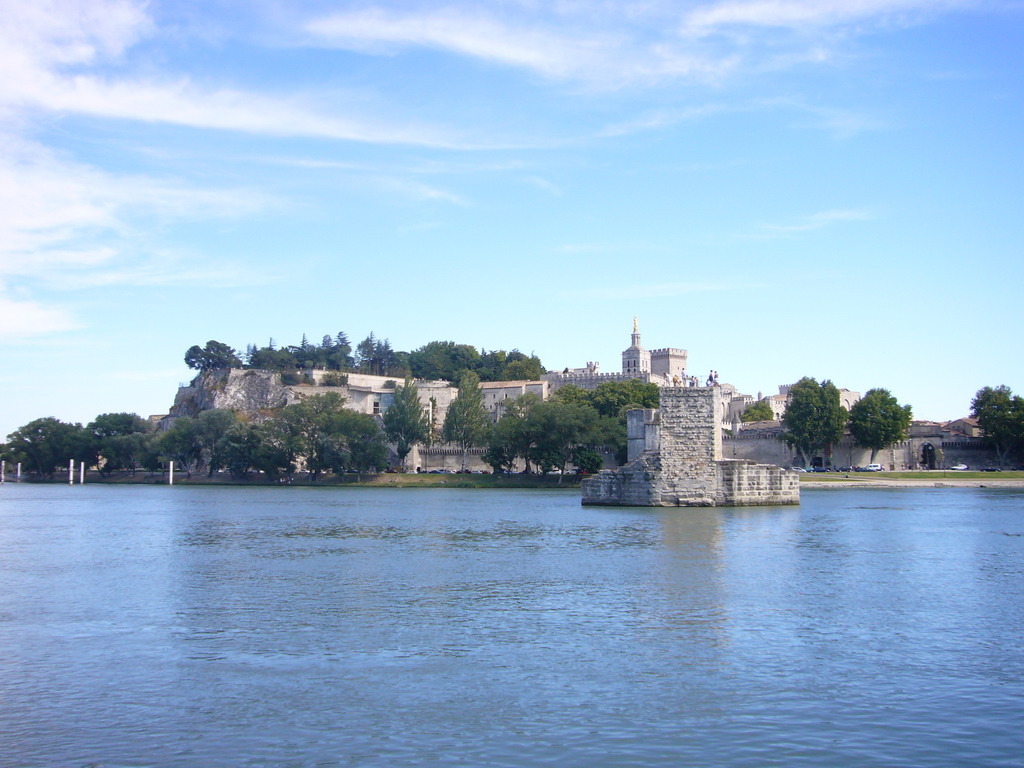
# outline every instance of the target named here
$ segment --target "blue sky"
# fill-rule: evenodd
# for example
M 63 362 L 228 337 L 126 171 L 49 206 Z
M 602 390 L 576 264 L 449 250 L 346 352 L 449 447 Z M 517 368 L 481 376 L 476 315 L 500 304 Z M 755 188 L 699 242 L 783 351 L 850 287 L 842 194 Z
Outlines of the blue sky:
M 0 2 L 0 315 L 2 435 L 40 415 L 82 422 L 109 411 L 167 412 L 178 384 L 192 377 L 181 360 L 187 347 L 213 338 L 241 349 L 274 338 L 283 345 L 345 331 L 354 342 L 372 332 L 406 351 L 435 339 L 537 353 L 552 370 L 596 361 L 616 371 L 636 314 L 646 347 L 686 347 L 695 374 L 714 369 L 743 392 L 768 394 L 806 374 L 858 391 L 886 386 L 921 419 L 966 416 L 974 392 L 989 384 L 1024 390 L 1021 348 L 1024 145 L 1024 4 L 1016 0 L 787 0 L 414 2 L 37 0 Z

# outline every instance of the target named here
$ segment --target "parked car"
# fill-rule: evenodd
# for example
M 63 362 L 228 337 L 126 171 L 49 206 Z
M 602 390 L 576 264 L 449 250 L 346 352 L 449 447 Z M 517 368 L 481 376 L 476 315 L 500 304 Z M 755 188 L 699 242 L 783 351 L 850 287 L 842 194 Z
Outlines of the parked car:
M 881 465 L 877 463 L 871 463 L 864 467 L 863 471 L 872 472 L 879 472 L 884 470 Z
M 806 473 L 807 470 L 801 467 L 798 467 L 794 466 L 789 469 L 793 471 L 800 473 Z
M 949 470 L 956 471 L 964 471 L 968 470 L 968 465 L 961 463 L 951 466 Z

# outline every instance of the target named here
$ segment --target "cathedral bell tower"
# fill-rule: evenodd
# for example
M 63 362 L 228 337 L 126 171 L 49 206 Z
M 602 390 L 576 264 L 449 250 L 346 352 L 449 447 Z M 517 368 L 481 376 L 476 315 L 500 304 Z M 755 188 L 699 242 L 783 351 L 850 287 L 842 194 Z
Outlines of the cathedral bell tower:
M 631 337 L 631 346 L 622 352 L 622 373 L 627 376 L 638 378 L 650 372 L 650 353 L 642 347 L 638 325 L 638 319 L 634 316 L 633 323 L 633 331 Z

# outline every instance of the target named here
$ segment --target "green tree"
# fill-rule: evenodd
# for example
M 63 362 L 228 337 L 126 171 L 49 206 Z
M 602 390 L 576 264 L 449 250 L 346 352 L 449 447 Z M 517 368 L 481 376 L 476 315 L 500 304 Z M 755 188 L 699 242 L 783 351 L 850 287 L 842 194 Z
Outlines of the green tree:
M 412 376 L 420 379 L 458 381 L 465 371 L 476 371 L 481 365 L 481 356 L 475 347 L 450 341 L 432 341 L 408 354 L 408 362 Z
M 174 461 L 177 467 L 185 471 L 187 477 L 191 479 L 192 471 L 201 460 L 203 447 L 195 419 L 186 416 L 182 416 L 175 419 L 170 428 L 161 433 L 158 442 L 159 450 L 165 461 Z
M 462 452 L 462 471 L 466 469 L 469 449 L 486 444 L 491 422 L 483 403 L 483 393 L 480 387 L 479 377 L 471 371 L 463 372 L 457 397 L 448 408 L 443 427 L 442 437 L 446 442 L 458 444 Z
M 506 365 L 507 353 L 503 350 L 495 350 L 489 351 L 482 349 L 480 352 L 480 364 L 476 371 L 482 381 L 497 381 L 502 380 L 502 374 Z
M 977 392 L 971 403 L 971 415 L 976 418 L 985 438 L 996 452 L 999 463 L 1005 465 L 1010 455 L 1024 448 L 1024 398 L 1013 394 L 1010 388 L 1004 385 L 996 387 L 985 387 Z
M 223 440 L 229 429 L 237 423 L 237 417 L 234 412 L 224 409 L 212 409 L 199 413 L 195 418 L 195 436 L 200 448 L 200 459 L 207 467 L 209 477 L 225 466 L 224 447 Z
M 587 405 L 593 405 L 592 396 L 592 392 L 579 387 L 573 384 L 567 384 L 559 388 L 552 393 L 549 399 L 557 401 Z
M 537 404 L 531 408 L 525 419 L 524 432 L 530 443 L 530 453 L 542 473 L 556 468 L 560 473 L 559 483 L 574 455 L 583 448 L 592 448 L 595 441 L 599 417 L 595 409 L 586 405 L 549 400 Z
M 372 416 L 345 409 L 338 413 L 334 419 L 334 426 L 345 437 L 346 447 L 343 467 L 336 467 L 335 471 L 340 472 L 345 469 L 354 470 L 358 473 L 377 471 L 386 466 L 388 461 L 388 454 L 381 428 Z
M 280 350 L 269 346 L 253 351 L 249 359 L 249 367 L 254 369 L 267 370 L 293 370 L 299 367 L 299 362 L 290 350 Z
M 257 452 L 260 446 L 260 436 L 256 425 L 244 422 L 236 422 L 227 429 L 220 441 L 220 453 L 224 467 L 228 469 L 234 479 L 241 479 L 246 478 L 257 463 Z
M 660 391 L 654 383 L 645 383 L 636 378 L 624 381 L 618 382 L 605 382 L 597 386 L 591 393 L 591 403 L 601 416 L 621 416 L 625 410 L 640 408 L 648 409 L 659 407 Z
M 573 462 L 576 466 L 579 473 L 584 474 L 593 474 L 599 472 L 603 466 L 603 458 L 600 452 L 591 447 L 582 446 L 577 448 L 573 456 Z
M 352 348 L 345 333 L 339 332 L 332 341 L 329 336 L 325 336 L 322 348 L 324 352 L 324 364 L 329 369 L 338 371 L 351 369 L 353 362 L 351 355 Z
M 741 415 L 741 422 L 748 423 L 759 421 L 769 421 L 774 420 L 774 414 L 770 402 L 766 399 L 761 399 L 750 405 Z
M 841 403 L 839 391 L 831 381 L 826 380 L 819 384 L 814 378 L 804 377 L 790 388 L 789 399 L 783 418 L 783 439 L 788 446 L 798 449 L 805 467 L 810 464 L 810 458 L 813 454 L 831 444 L 839 441 L 843 436 L 848 415 Z
M 161 455 L 159 442 L 160 433 L 155 430 L 143 435 L 137 435 L 133 437 L 139 437 L 139 443 L 138 462 L 139 466 L 151 472 L 159 472 L 163 466 L 163 459 Z
M 218 341 L 211 340 L 202 348 L 195 344 L 187 350 L 184 360 L 189 368 L 205 371 L 217 369 L 225 369 L 242 366 L 242 362 L 233 348 Z
M 544 369 L 539 358 L 533 355 L 528 356 L 515 350 L 508 355 L 508 359 L 502 373 L 502 379 L 508 381 L 538 381 L 544 373 Z
M 513 400 L 506 401 L 503 414 L 492 430 L 487 450 L 482 458 L 497 472 L 509 472 L 513 470 L 518 457 L 525 461 L 525 472 L 531 472 L 532 452 L 535 434 L 526 421 L 530 412 L 542 402 L 538 395 L 527 393 Z
M 411 378 L 407 378 L 403 386 L 396 389 L 394 402 L 385 412 L 383 416 L 384 433 L 389 441 L 395 444 L 400 464 L 404 469 L 406 458 L 414 445 L 425 441 L 429 435 L 429 418 L 419 399 L 418 391 Z
M 272 479 L 290 476 L 295 470 L 297 458 L 296 437 L 279 413 L 277 417 L 255 426 L 254 431 L 257 443 L 251 457 L 251 467 Z
M 900 405 L 897 400 L 887 389 L 876 388 L 868 391 L 858 402 L 853 405 L 849 413 L 849 425 L 852 436 L 857 444 L 871 450 L 870 460 L 873 464 L 880 449 L 906 439 L 912 418 L 912 411 L 909 405 Z
M 304 458 L 306 469 L 310 472 L 311 480 L 315 482 L 323 471 L 343 468 L 348 449 L 346 437 L 337 426 L 337 418 L 343 412 L 346 399 L 337 393 L 331 392 L 323 395 L 308 397 L 297 403 L 286 407 L 282 415 L 283 420 L 295 438 L 296 451 Z
M 41 476 L 52 477 L 56 470 L 66 468 L 70 459 L 90 465 L 96 463 L 96 437 L 79 424 L 66 423 L 52 417 L 44 417 L 30 422 L 8 435 L 5 455 L 12 461 L 23 463 L 27 470 Z
M 140 464 L 145 450 L 147 437 L 153 430 L 153 425 L 135 413 L 115 413 L 101 414 L 85 427 L 95 436 L 98 453 L 103 459 L 101 470 L 104 474 L 119 470 L 128 470 L 132 475 Z
M 656 385 L 642 383 L 638 379 L 625 382 L 606 382 L 589 391 L 570 384 L 560 388 L 551 396 L 552 400 L 594 407 L 600 415 L 595 430 L 594 448 L 602 447 L 614 452 L 619 465 L 626 462 L 628 453 L 626 415 L 629 410 L 639 408 L 658 408 L 660 392 Z M 596 459 L 592 457 L 587 463 L 589 468 L 585 469 L 580 461 L 574 460 L 574 464 L 583 471 L 596 471 L 594 467 L 600 468 L 603 464 L 600 452 L 595 449 Z
M 368 336 L 356 346 L 356 350 L 355 361 L 358 368 L 359 372 L 369 374 L 381 374 L 377 362 L 376 357 L 378 345 L 378 341 L 372 331 Z

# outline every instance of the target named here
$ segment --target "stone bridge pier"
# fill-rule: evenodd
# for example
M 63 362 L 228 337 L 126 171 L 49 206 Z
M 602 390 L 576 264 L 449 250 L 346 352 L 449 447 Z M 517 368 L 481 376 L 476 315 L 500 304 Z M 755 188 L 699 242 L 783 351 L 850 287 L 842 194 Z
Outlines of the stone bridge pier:
M 760 464 L 747 460 L 727 460 L 722 458 L 721 411 L 722 405 L 720 388 L 712 387 L 667 387 L 660 389 L 660 409 L 631 411 L 627 415 L 629 455 L 627 464 L 615 470 L 604 470 L 582 483 L 583 505 L 650 506 L 734 506 L 799 504 L 799 474 L 774 465 Z

